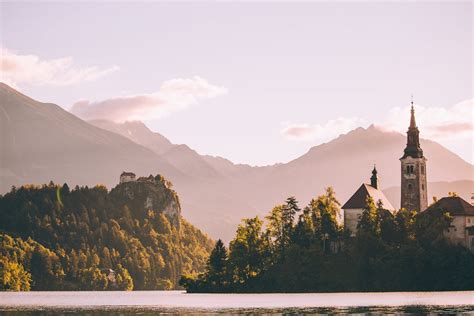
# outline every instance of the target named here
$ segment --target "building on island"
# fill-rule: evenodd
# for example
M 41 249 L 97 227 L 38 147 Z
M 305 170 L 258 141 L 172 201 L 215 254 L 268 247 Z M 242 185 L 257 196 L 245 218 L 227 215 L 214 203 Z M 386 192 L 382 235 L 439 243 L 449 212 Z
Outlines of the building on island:
M 426 212 L 439 209 L 449 212 L 453 219 L 449 228 L 444 233 L 445 237 L 454 244 L 460 244 L 474 252 L 474 206 L 469 203 L 460 197 L 456 196 L 450 196 L 448 197 L 443 197 L 431 205 L 426 210 Z
M 419 140 L 419 131 L 416 123 L 414 106 L 412 100 L 411 105 L 411 114 L 409 127 L 407 133 L 407 143 L 404 151 L 404 155 L 400 158 L 401 164 L 401 207 L 409 210 L 424 211 L 427 207 L 427 178 L 426 159 L 421 148 Z M 395 209 L 378 186 L 377 171 L 374 165 L 371 180 L 371 184 L 362 184 L 359 188 L 346 203 L 342 207 L 344 214 L 344 225 L 354 236 L 356 231 L 360 216 L 363 210 L 366 206 L 366 200 L 368 196 L 372 197 L 376 204 L 380 202 L 383 208 L 393 213 Z
M 361 215 L 366 206 L 366 201 L 368 197 L 372 198 L 376 204 L 381 204 L 383 208 L 393 213 L 395 209 L 382 191 L 379 190 L 377 172 L 376 167 L 374 166 L 370 180 L 372 180 L 370 184 L 363 183 L 359 188 L 342 207 L 343 211 L 345 229 L 349 230 L 354 237 L 357 231 L 357 226 Z
M 401 166 L 401 208 L 411 211 L 424 212 L 429 212 L 439 209 L 448 212 L 453 219 L 449 228 L 443 233 L 447 240 L 454 244 L 460 244 L 474 252 L 474 206 L 457 196 L 444 197 L 432 204 L 428 208 L 426 158 L 423 154 L 419 140 L 419 131 L 416 124 L 414 107 L 412 100 L 410 123 L 407 133 L 407 143 L 404 151 L 404 155 L 400 158 Z M 371 184 L 362 184 L 359 188 L 342 207 L 344 215 L 344 223 L 345 229 L 350 231 L 352 236 L 355 236 L 362 211 L 366 208 L 366 200 L 368 196 L 372 197 L 375 202 L 382 204 L 382 208 L 394 213 L 395 209 L 379 188 L 376 168 L 374 166 L 371 179 Z
M 410 124 L 407 133 L 407 144 L 404 150 L 404 155 L 400 158 L 401 164 L 401 207 L 411 211 L 415 210 L 420 212 L 425 210 L 428 206 L 427 199 L 427 180 L 426 159 L 423 155 L 423 151 L 420 146 L 419 137 L 419 131 L 415 119 L 415 113 L 412 100 L 411 105 L 411 115 Z
M 125 172 L 124 170 L 120 176 L 120 184 L 127 182 L 135 181 L 136 177 L 136 175 L 134 173 L 130 172 Z

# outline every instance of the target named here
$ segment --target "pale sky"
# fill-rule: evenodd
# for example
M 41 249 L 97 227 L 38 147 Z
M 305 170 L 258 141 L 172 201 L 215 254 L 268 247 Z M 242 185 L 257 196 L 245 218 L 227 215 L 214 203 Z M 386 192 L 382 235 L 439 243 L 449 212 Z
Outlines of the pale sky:
M 310 147 L 327 141 L 358 126 L 365 127 L 372 123 L 404 132 L 408 124 L 410 96 L 414 94 L 421 136 L 441 143 L 468 161 L 473 163 L 473 2 L 330 2 L 279 3 L 265 2 L 134 3 L 120 2 L 10 2 L 0 1 L 1 79 L 36 99 L 56 103 L 84 118 L 106 118 L 119 121 L 139 119 L 175 143 L 185 143 L 202 154 L 218 155 L 237 162 L 259 165 L 289 161 L 306 152 Z

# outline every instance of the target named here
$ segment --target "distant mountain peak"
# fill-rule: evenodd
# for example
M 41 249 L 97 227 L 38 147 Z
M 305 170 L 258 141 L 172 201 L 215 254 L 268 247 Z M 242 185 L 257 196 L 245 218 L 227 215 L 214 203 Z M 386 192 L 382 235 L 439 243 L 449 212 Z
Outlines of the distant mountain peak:
M 34 102 L 37 103 L 39 102 L 35 100 L 26 95 L 12 87 L 3 82 L 0 82 L 0 94 L 1 98 L 8 97 L 20 98 L 30 103 Z
M 372 123 L 373 124 L 368 125 L 370 126 L 365 129 L 367 130 L 379 130 L 377 126 L 376 125 Z

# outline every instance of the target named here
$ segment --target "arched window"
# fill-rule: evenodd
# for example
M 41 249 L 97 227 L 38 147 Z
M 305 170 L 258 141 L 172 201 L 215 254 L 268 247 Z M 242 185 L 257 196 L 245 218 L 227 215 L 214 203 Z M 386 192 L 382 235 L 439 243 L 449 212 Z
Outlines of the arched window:
M 410 184 L 408 184 L 408 190 L 410 190 L 411 192 L 412 186 L 411 184 Z
M 423 164 L 421 167 L 421 174 L 424 174 L 425 172 Z
M 414 167 L 412 164 L 410 167 L 410 174 L 413 174 L 414 172 Z

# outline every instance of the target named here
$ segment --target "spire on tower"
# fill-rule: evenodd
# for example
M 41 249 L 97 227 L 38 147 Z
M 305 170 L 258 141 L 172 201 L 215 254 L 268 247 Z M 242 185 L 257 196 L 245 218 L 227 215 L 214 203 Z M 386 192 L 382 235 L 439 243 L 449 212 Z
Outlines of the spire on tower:
M 412 93 L 411 100 L 411 112 L 410 127 L 408 128 L 416 128 L 415 113 L 414 106 L 413 95 Z
M 370 179 L 371 181 L 371 186 L 375 188 L 376 189 L 378 189 L 378 182 L 376 166 L 374 163 L 374 167 L 372 171 L 372 175 Z

